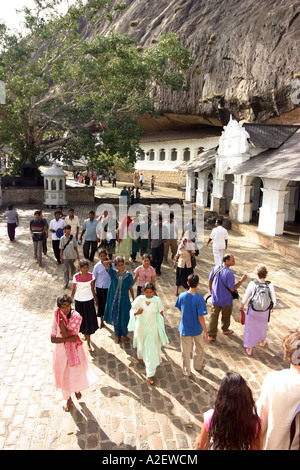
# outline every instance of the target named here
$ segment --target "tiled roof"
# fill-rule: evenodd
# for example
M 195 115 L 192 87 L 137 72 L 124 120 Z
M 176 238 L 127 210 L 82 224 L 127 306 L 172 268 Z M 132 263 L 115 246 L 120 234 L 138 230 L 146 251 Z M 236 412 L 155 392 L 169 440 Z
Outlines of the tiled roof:
M 290 125 L 284 125 L 262 124 L 243 123 L 243 126 L 250 136 L 250 141 L 254 146 L 259 148 L 274 149 L 278 148 L 281 145 L 288 139 L 298 130 L 300 126 Z
M 283 143 L 279 148 L 267 150 L 253 157 L 249 160 L 231 169 L 226 173 L 238 175 L 245 175 L 257 177 L 265 177 L 275 179 L 282 179 L 290 181 L 300 181 L 300 128 L 298 128 L 297 132 L 294 132 L 292 136 Z

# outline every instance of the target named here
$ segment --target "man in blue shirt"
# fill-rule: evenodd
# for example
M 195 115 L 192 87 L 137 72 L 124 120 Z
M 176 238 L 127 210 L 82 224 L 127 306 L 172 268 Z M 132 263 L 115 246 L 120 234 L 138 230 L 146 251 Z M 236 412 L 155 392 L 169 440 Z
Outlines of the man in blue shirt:
M 211 294 L 211 303 L 212 303 L 210 319 L 208 329 L 208 341 L 216 341 L 218 322 L 220 311 L 222 314 L 221 320 L 222 324 L 222 333 L 226 335 L 233 333 L 233 330 L 229 329 L 231 316 L 233 307 L 232 302 L 233 299 L 232 292 L 240 287 L 243 282 L 247 279 L 247 275 L 245 273 L 240 281 L 235 284 L 235 280 L 234 275 L 230 269 L 230 267 L 235 265 L 235 260 L 234 256 L 230 254 L 226 254 L 223 259 L 223 265 L 214 267 L 211 272 L 209 278 L 209 290 Z
M 95 212 L 91 210 L 89 213 L 89 218 L 84 221 L 82 228 L 82 232 L 80 238 L 81 243 L 84 233 L 85 235 L 85 240 L 83 246 L 83 254 L 85 258 L 93 262 L 98 242 L 97 233 L 96 229 L 99 221 L 95 217 Z
M 190 360 L 190 354 L 194 344 L 193 359 L 193 366 L 196 371 L 200 371 L 203 361 L 204 343 L 207 339 L 207 334 L 204 317 L 207 313 L 206 304 L 202 296 L 197 293 L 197 287 L 199 284 L 199 277 L 193 273 L 188 278 L 187 282 L 189 287 L 188 291 L 179 295 L 175 305 L 182 312 L 181 321 L 179 326 L 181 349 L 183 374 L 189 377 L 191 373 Z

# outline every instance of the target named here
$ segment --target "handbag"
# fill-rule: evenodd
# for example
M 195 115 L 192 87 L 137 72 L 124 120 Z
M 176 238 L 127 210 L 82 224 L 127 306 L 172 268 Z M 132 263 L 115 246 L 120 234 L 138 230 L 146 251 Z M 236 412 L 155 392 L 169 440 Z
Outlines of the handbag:
M 191 265 L 194 270 L 196 266 L 196 259 L 194 255 L 192 258 L 191 256 Z
M 226 287 L 228 289 L 231 294 L 233 299 L 237 299 L 239 298 L 239 294 L 237 290 L 232 291 L 226 286 L 222 280 L 222 279 L 220 276 L 221 281 L 225 288 Z M 214 275 L 212 280 L 212 282 L 216 274 L 220 273 L 225 267 L 224 266 L 220 268 Z
M 245 320 L 244 311 L 241 307 L 240 311 L 241 313 L 241 324 L 244 325 L 245 324 Z

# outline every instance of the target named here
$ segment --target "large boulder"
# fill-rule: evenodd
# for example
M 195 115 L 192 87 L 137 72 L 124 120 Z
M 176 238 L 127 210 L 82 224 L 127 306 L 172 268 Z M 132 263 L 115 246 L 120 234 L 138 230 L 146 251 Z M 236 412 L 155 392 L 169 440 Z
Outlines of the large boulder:
M 183 44 L 192 51 L 195 66 L 199 73 L 194 75 L 189 92 L 176 92 L 155 90 L 159 97 L 160 125 L 180 127 L 198 124 L 221 125 L 227 124 L 231 113 L 236 120 L 247 120 L 251 122 L 268 122 L 293 123 L 300 122 L 300 108 L 294 86 L 300 91 L 300 69 L 299 64 L 300 34 L 300 3 L 293 0 L 268 0 L 259 2 L 255 0 L 213 0 L 158 0 L 125 0 L 129 7 L 112 23 L 117 31 L 135 37 L 141 46 L 149 45 L 166 32 L 175 32 Z M 98 31 L 103 34 L 110 26 L 100 17 Z M 151 126 L 150 122 L 145 120 L 145 126 Z

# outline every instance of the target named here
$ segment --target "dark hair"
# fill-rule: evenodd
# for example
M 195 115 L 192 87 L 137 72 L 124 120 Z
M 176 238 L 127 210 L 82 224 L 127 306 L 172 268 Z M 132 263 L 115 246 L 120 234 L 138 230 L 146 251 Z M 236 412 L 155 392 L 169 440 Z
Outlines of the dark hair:
M 58 297 L 57 300 L 57 307 L 59 307 L 60 308 L 62 304 L 66 302 L 72 304 L 73 301 L 72 297 L 66 294 L 63 295 Z
M 231 257 L 231 255 L 230 254 L 226 254 L 223 258 L 223 262 L 229 261 Z
M 193 288 L 197 287 L 197 286 L 199 282 L 199 276 L 196 274 L 193 273 L 189 275 L 187 279 L 188 283 L 191 288 Z
M 151 256 L 148 254 L 143 254 L 142 259 L 142 260 L 147 259 L 151 260 Z
M 9 205 L 8 206 L 8 210 L 12 210 L 13 209 L 13 205 L 11 204 Z
M 71 229 L 71 225 L 67 224 L 68 225 L 65 225 L 64 229 Z
M 125 259 L 121 256 L 117 256 L 114 261 L 115 266 L 119 263 L 124 263 L 125 265 Z
M 57 209 L 54 213 L 54 215 L 62 213 L 58 210 Z
M 256 410 L 255 404 L 251 390 L 241 375 L 235 372 L 228 371 L 222 380 L 218 392 L 214 407 L 214 411 L 210 426 L 208 439 L 213 442 L 213 450 L 250 450 L 253 443 L 259 434 L 260 428 L 260 420 Z
M 89 214 L 94 214 L 95 216 L 95 213 L 92 209 L 91 211 L 90 209 Z
M 84 266 L 89 266 L 89 264 L 87 260 L 80 260 L 79 263 L 79 268 L 82 268 Z
M 216 222 L 220 225 L 224 224 L 223 223 L 223 219 L 217 219 Z
M 145 291 L 147 289 L 149 289 L 153 291 L 154 293 L 155 291 L 155 285 L 154 287 L 153 283 L 149 282 L 146 282 L 144 285 L 142 290 Z
M 75 209 L 71 208 L 67 211 L 71 212 L 70 211 L 74 212 L 74 210 Z
M 107 257 L 107 251 L 104 249 L 100 249 L 98 255 L 99 257 L 101 253 L 102 255 L 104 253 Z
M 41 213 L 41 212 L 37 210 L 37 211 L 34 212 L 34 215 L 40 215 Z

